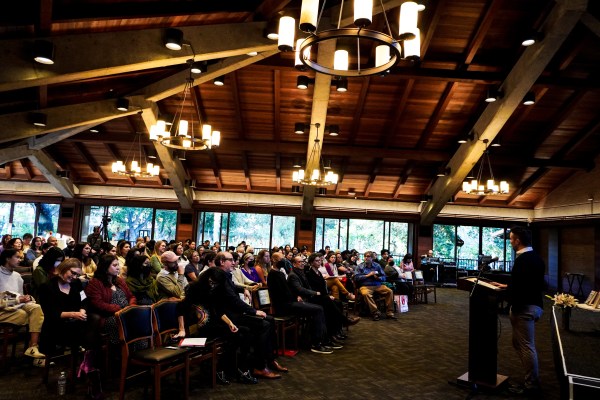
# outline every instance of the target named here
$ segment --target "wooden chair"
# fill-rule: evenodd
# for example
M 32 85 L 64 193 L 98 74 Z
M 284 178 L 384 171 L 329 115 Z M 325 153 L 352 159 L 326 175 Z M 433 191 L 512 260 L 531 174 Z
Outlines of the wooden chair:
M 414 299 L 415 303 L 428 303 L 428 294 L 433 291 L 434 297 L 434 302 L 437 303 L 437 299 L 436 286 L 432 284 L 427 284 L 424 279 L 422 270 L 413 270 L 414 284 Z
M 2 350 L 1 355 L 2 357 L 0 365 L 3 369 L 9 367 L 9 359 L 8 350 L 10 345 L 12 347 L 10 359 L 15 360 L 16 348 L 18 342 L 22 340 L 24 344 L 24 348 L 27 348 L 28 338 L 28 325 L 22 326 L 9 323 L 0 323 L 0 338 L 2 341 Z
M 153 328 L 152 306 L 128 306 L 115 314 L 118 323 L 121 346 L 121 370 L 119 399 L 123 400 L 129 364 L 140 366 L 146 370 L 153 369 L 154 399 L 159 400 L 161 396 L 161 377 L 180 371 L 184 371 L 184 398 L 188 400 L 189 392 L 189 378 L 190 352 L 185 349 L 172 349 L 155 347 L 155 337 L 156 333 Z M 148 347 L 142 350 L 133 351 L 132 347 L 137 343 L 146 343 Z M 136 374 L 129 377 L 140 375 Z
M 164 299 L 152 305 L 153 315 L 153 323 L 156 334 L 156 338 L 157 346 L 165 346 L 167 336 L 173 333 L 177 333 L 179 329 L 178 320 L 176 309 L 177 305 L 180 301 L 175 299 Z M 196 365 L 207 360 L 211 360 L 211 384 L 213 388 L 216 387 L 217 366 L 218 358 L 221 342 L 216 339 L 207 341 L 205 348 L 189 348 L 190 366 Z

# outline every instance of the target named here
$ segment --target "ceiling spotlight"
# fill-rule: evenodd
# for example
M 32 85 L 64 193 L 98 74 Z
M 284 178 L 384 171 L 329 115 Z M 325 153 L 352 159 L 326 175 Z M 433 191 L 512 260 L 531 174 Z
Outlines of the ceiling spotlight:
M 187 62 L 191 62 L 191 65 L 190 72 L 194 74 L 198 74 L 207 72 L 207 61 L 196 61 L 190 60 Z
M 299 134 L 304 134 L 304 133 L 306 127 L 304 123 L 295 123 L 294 133 Z
M 278 36 L 278 31 L 279 21 L 277 18 L 273 18 L 267 23 L 267 27 L 266 27 L 264 32 L 265 36 L 266 37 L 271 40 L 278 40 L 279 34 Z
M 320 187 L 318 190 L 318 195 L 326 195 L 327 193 L 327 189 L 323 187 Z
M 456 141 L 460 144 L 463 144 L 473 140 L 475 135 L 473 131 L 471 131 L 465 136 L 458 139 L 460 140 Z
M 475 179 L 475 176 L 473 172 L 473 168 L 466 177 L 466 179 Z
M 156 149 L 152 146 L 148 146 L 150 147 L 145 147 L 147 158 L 152 159 L 156 159 L 157 157 Z
M 498 141 L 496 141 L 492 143 L 489 145 L 492 147 L 501 147 L 501 143 Z
M 116 107 L 118 111 L 120 111 L 125 112 L 129 110 L 129 100 L 125 98 L 120 98 L 118 99 L 117 100 Z
M 30 121 L 34 126 L 41 127 L 46 127 L 47 123 L 47 115 L 43 113 L 40 112 L 30 113 Z
M 304 90 L 308 88 L 309 84 L 314 84 L 315 80 L 308 77 L 304 75 L 301 75 L 297 77 L 297 87 L 298 89 L 302 89 Z
M 521 45 L 525 47 L 531 46 L 542 39 L 543 35 L 541 32 L 533 31 L 527 34 L 523 39 Z
M 223 86 L 224 84 L 224 76 L 219 76 L 221 77 L 218 77 L 213 80 L 213 84 L 217 86 Z
M 298 158 L 294 159 L 293 166 L 291 167 L 296 168 L 301 168 L 302 166 L 300 159 L 296 159 Z
M 525 96 L 522 104 L 527 106 L 535 104 L 536 99 L 535 98 L 535 93 L 533 92 L 528 92 Z
M 496 89 L 488 89 L 486 95 L 485 102 L 490 103 L 492 103 L 496 101 L 502 97 L 502 92 Z
M 172 50 L 177 51 L 181 50 L 183 43 L 183 33 L 180 29 L 170 28 L 165 31 L 164 44 L 168 49 Z
M 440 167 L 437 172 L 436 175 L 437 177 L 441 177 L 450 175 L 451 170 L 450 167 Z
M 33 53 L 33 57 L 36 62 L 43 64 L 50 65 L 54 64 L 54 43 L 44 40 L 37 40 L 34 42 Z
M 349 188 L 348 191 L 348 195 L 351 196 L 355 196 L 356 194 L 356 190 L 353 188 Z
M 425 203 L 433 199 L 433 195 L 426 194 L 428 195 L 421 195 L 420 197 L 420 201 L 421 203 Z
M 339 126 L 337 125 L 330 125 L 329 128 L 329 135 L 332 136 L 338 136 L 339 134 Z
M 336 90 L 339 92 L 347 92 L 348 88 L 348 80 L 346 79 L 340 79 L 335 81 Z
M 90 132 L 93 133 L 99 133 L 99 128 L 97 127 L 92 127 L 94 128 L 90 128 Z
M 68 170 L 57 170 L 56 173 L 57 176 L 64 179 L 69 179 L 70 175 L 70 171 Z
M 247 56 L 253 57 L 258 55 L 258 52 L 256 51 L 252 51 L 246 54 L 249 55 Z

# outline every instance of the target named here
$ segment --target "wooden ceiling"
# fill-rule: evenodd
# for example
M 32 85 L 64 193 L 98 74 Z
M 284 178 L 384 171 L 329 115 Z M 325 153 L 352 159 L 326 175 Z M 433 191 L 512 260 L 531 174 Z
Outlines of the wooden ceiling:
M 340 125 L 340 135 L 323 137 L 323 156 L 341 176 L 338 184 L 328 188 L 327 197 L 349 197 L 417 202 L 425 196 L 432 196 L 421 217 L 429 221 L 450 198 L 457 204 L 532 208 L 578 171 L 594 169 L 593 161 L 600 153 L 600 81 L 596 72 L 600 61 L 600 5 L 593 1 L 452 0 L 426 1 L 419 23 L 422 33 L 421 62 L 401 61 L 386 77 L 351 78 L 345 94 L 318 83 L 307 90 L 296 89 L 296 78 L 303 73 L 313 78 L 315 74 L 294 70 L 292 53 L 278 53 L 276 44 L 261 35 L 266 23 L 282 10 L 299 12 L 300 1 L 57 0 L 21 1 L 0 16 L 0 61 L 0 164 L 0 181 L 52 182 L 63 197 L 77 197 L 77 185 L 124 186 L 162 188 L 167 177 L 184 209 L 193 206 L 193 195 L 185 181 L 196 180 L 196 190 L 282 194 L 292 195 L 293 162 L 306 159 L 311 142 L 308 135 L 293 134 L 295 122 L 310 123 L 324 115 L 323 125 Z M 184 161 L 147 139 L 148 126 L 161 114 L 174 114 L 182 101 L 182 91 L 193 47 L 196 60 L 209 60 L 209 71 L 196 79 L 191 98 L 187 98 L 183 113 L 211 123 L 222 135 L 221 147 L 210 151 L 186 152 Z M 496 178 L 509 180 L 510 194 L 488 197 L 463 194 L 459 185 L 482 155 L 484 137 L 502 145 L 489 150 Z M 111 162 L 127 156 L 136 135 L 141 132 L 144 153 L 158 152 L 162 176 L 152 179 L 125 178 L 111 173 Z M 56 45 L 56 64 L 48 66 L 30 62 L 28 55 L 35 38 L 46 38 Z M 166 27 L 179 27 L 191 45 L 178 52 L 167 50 L 160 41 Z M 521 39 L 532 30 L 545 33 L 542 42 L 527 48 L 520 45 Z M 28 121 L 33 110 L 49 115 L 46 128 L 34 128 Z M 503 99 L 491 105 L 483 101 L 488 89 L 499 86 L 503 89 Z M 132 105 L 127 113 L 117 112 L 114 105 L 118 97 L 127 97 Z M 390 20 L 395 21 L 400 1 L 384 0 Z M 537 104 L 526 107 L 519 102 L 527 91 L 534 91 Z M 329 94 L 325 107 L 315 107 L 318 92 Z M 456 141 L 472 132 L 480 139 L 460 145 Z M 69 182 L 56 177 L 55 169 L 71 171 Z M 304 205 L 313 203 L 314 191 L 304 190 Z M 450 176 L 437 178 L 437 170 L 450 166 Z M 213 86 L 212 79 L 224 74 L 225 86 Z M 374 17 L 374 26 L 383 29 L 382 13 Z M 254 50 L 260 54 L 254 58 L 245 54 Z

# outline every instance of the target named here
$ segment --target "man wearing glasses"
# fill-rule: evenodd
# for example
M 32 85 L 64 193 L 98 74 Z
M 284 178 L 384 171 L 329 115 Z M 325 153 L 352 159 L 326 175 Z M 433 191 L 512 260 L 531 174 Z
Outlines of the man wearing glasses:
M 359 288 L 360 293 L 365 300 L 369 308 L 373 320 L 377 321 L 381 319 L 381 313 L 378 309 L 372 294 L 376 293 L 385 299 L 386 311 L 386 317 L 389 319 L 397 319 L 394 313 L 393 302 L 393 291 L 389 288 L 381 283 L 385 281 L 385 273 L 379 264 L 373 261 L 373 256 L 372 252 L 368 251 L 364 253 L 364 262 L 359 265 L 356 272 L 355 280 Z

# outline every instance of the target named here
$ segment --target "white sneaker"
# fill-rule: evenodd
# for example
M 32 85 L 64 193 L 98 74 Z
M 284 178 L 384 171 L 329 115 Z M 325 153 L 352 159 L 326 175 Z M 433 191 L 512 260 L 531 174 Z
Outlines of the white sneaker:
M 33 366 L 36 367 L 44 368 L 46 364 L 46 359 L 44 358 L 42 359 L 35 359 L 33 362 Z
M 38 359 L 42 359 L 46 357 L 45 355 L 40 352 L 37 345 L 35 345 L 26 349 L 24 354 L 26 355 L 24 356 L 32 357 Z

